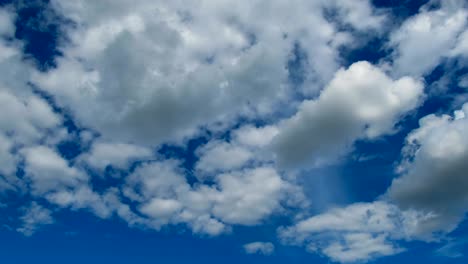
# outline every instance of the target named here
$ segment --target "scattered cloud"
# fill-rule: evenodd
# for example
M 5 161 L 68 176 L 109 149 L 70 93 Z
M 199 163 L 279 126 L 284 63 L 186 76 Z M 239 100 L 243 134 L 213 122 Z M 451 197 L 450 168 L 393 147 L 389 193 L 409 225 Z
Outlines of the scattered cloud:
M 270 255 L 274 253 L 275 248 L 273 244 L 269 242 L 253 242 L 251 243 L 250 243 L 243 245 L 244 251 L 248 254 L 255 254 Z
M 30 236 L 34 234 L 41 226 L 46 225 L 52 224 L 54 221 L 51 214 L 51 211 L 42 206 L 35 202 L 32 202 L 29 207 L 23 208 L 24 214 L 20 218 L 22 225 L 21 227 L 17 228 L 17 231 L 25 235 L 26 236 Z
M 432 232 L 443 231 L 448 232 L 454 229 L 462 219 L 468 209 L 466 203 L 468 198 L 466 174 L 468 168 L 466 162 L 468 158 L 468 144 L 466 134 L 468 130 L 468 107 L 466 103 L 461 110 L 456 111 L 453 116 L 445 115 L 429 115 L 420 120 L 419 127 L 408 135 L 404 152 L 405 159 L 399 168 L 402 172 L 400 177 L 395 179 L 388 191 L 388 196 L 395 201 L 403 208 L 413 208 L 433 212 L 436 216 L 423 225 L 422 233 L 431 234 Z
M 279 133 L 273 142 L 280 164 L 287 166 L 295 166 L 299 165 L 316 166 L 328 163 L 351 148 L 354 141 L 361 139 L 374 139 L 382 135 L 394 133 L 396 123 L 401 118 L 420 104 L 423 93 L 423 84 L 418 80 L 409 77 L 393 80 L 377 67 L 363 61 L 355 63 L 348 68 L 338 70 L 331 82 L 326 86 L 317 99 L 304 101 L 295 115 L 282 123 Z
M 436 251 L 438 256 L 461 257 L 459 249 L 466 243 L 446 238 L 459 225 L 468 210 L 468 183 L 466 177 L 468 154 L 468 103 L 450 115 L 424 104 L 424 100 L 438 95 L 433 89 L 450 91 L 452 82 L 458 88 L 450 104 L 458 107 L 466 98 L 467 81 L 464 58 L 468 55 L 467 6 L 462 0 L 430 1 L 401 23 L 392 24 L 386 10 L 375 8 L 371 1 L 321 0 L 299 0 L 293 5 L 280 0 L 230 1 L 132 1 L 52 0 L 34 7 L 48 9 L 34 27 L 44 33 L 50 21 L 60 16 L 53 49 L 60 50 L 53 67 L 40 70 L 24 47 L 35 44 L 16 37 L 15 21 L 20 18 L 14 9 L 27 6 L 27 2 L 0 7 L 0 165 L 0 209 L 12 210 L 6 194 L 14 193 L 28 201 L 19 207 L 18 232 L 30 237 L 42 226 L 54 223 L 53 212 L 85 210 L 108 222 L 118 217 L 131 227 L 156 230 L 169 226 L 187 229 L 195 234 L 213 236 L 230 233 L 237 226 L 257 226 L 279 216 L 292 224 L 278 228 L 278 236 L 283 244 L 300 246 L 340 263 L 365 262 L 404 251 L 403 243 L 415 240 L 448 243 Z M 387 191 L 373 201 L 361 202 L 352 200 L 346 205 L 312 213 L 304 179 L 309 176 L 308 169 L 340 164 L 353 150 L 356 162 L 373 163 L 375 155 L 359 152 L 355 143 L 360 140 L 370 144 L 389 137 L 406 138 L 403 145 L 392 146 L 397 153 L 401 146 L 401 161 L 389 160 L 388 164 L 398 164 L 395 176 Z M 388 55 L 371 61 L 344 61 L 342 49 L 377 37 Z M 274 243 L 258 241 L 242 245 L 246 254 L 273 255 L 275 250 Z M 427 111 L 414 131 L 405 121 Z M 122 177 L 105 177 L 108 168 L 120 170 Z M 440 65 L 444 66 L 442 76 L 427 76 Z M 293 81 L 295 69 L 304 75 L 300 85 Z M 377 162 L 387 162 L 383 154 Z M 291 64 L 292 56 L 299 66 Z

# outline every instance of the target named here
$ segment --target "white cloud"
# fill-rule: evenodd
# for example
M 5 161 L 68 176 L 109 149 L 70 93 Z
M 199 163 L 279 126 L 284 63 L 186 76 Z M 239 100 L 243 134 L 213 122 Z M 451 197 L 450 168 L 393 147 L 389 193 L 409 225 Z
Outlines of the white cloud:
M 112 214 L 116 208 L 109 204 L 105 200 L 107 194 L 101 195 L 93 191 L 89 186 L 85 184 L 80 185 L 75 187 L 66 189 L 64 188 L 55 190 L 45 195 L 45 198 L 51 203 L 63 208 L 70 208 L 73 210 L 84 209 L 88 209 L 92 211 L 96 216 L 103 218 L 107 218 L 112 215 Z
M 397 75 L 404 75 L 409 74 L 415 76 L 420 76 L 429 72 L 445 57 L 455 56 L 465 52 L 465 42 L 466 34 L 460 34 L 466 29 L 468 14 L 465 1 L 461 0 L 440 1 L 441 9 L 427 11 L 424 7 L 417 15 L 405 21 L 401 27 L 392 34 L 390 41 L 396 48 L 394 56 L 394 70 Z
M 257 223 L 264 218 L 280 207 L 279 202 L 283 194 L 284 188 L 286 185 L 278 174 L 273 168 L 263 167 L 245 171 L 223 174 L 218 176 L 218 183 L 220 192 L 216 193 L 216 202 L 213 208 L 213 214 L 228 223 L 252 225 Z
M 4 35 L 10 36 L 14 33 L 15 29 L 14 21 L 15 19 L 15 15 L 7 10 L 2 8 L 1 10 L 0 8 L 0 36 L 6 36 Z
M 338 14 L 336 19 L 342 20 L 344 22 L 349 25 L 351 25 L 358 30 L 364 31 L 375 30 L 380 29 L 385 21 L 385 16 L 380 14 L 376 14 L 375 10 L 370 3 L 366 0 L 360 0 L 351 2 L 344 0 L 334 0 L 330 1 L 323 1 L 327 4 L 336 9 Z
M 147 148 L 135 145 L 119 143 L 111 143 L 97 142 L 92 145 L 90 152 L 84 154 L 79 158 L 82 160 L 88 165 L 99 170 L 103 170 L 110 165 L 120 169 L 127 169 L 132 161 L 150 158 L 152 155 L 152 151 Z
M 275 248 L 273 244 L 269 242 L 253 242 L 243 245 L 243 247 L 246 253 L 249 254 L 255 254 L 270 255 L 274 253 Z
M 281 201 L 285 200 L 292 185 L 282 180 L 278 173 L 272 167 L 261 167 L 230 172 L 216 175 L 213 179 L 215 185 L 196 184 L 190 187 L 176 161 L 164 161 L 148 163 L 136 169 L 134 173 L 128 177 L 124 193 L 129 198 L 140 203 L 139 211 L 147 216 L 148 225 L 158 230 L 162 225 L 184 223 L 191 227 L 194 232 L 208 233 L 210 235 L 215 235 L 227 230 L 228 226 L 232 224 L 249 225 L 259 224 L 262 220 L 281 208 Z
M 376 13 L 368 1 L 324 0 L 311 1 L 301 0 L 293 5 L 282 0 L 226 1 L 79 0 L 75 1 L 51 0 L 54 10 L 74 20 L 73 26 L 62 25 L 71 42 L 62 42 L 56 68 L 42 73 L 23 60 L 20 43 L 0 41 L 0 102 L 0 171 L 5 181 L 0 186 L 23 186 L 35 198 L 42 199 L 61 209 L 88 210 L 102 218 L 120 217 L 131 226 L 158 230 L 166 225 L 185 225 L 195 233 L 213 236 L 229 231 L 232 225 L 259 225 L 274 213 L 285 213 L 285 207 L 298 205 L 303 199 L 302 190 L 275 164 L 312 166 L 332 161 L 350 149 L 357 139 L 371 140 L 396 131 L 395 124 L 405 115 L 418 106 L 423 95 L 423 85 L 417 78 L 445 57 L 466 55 L 466 12 L 455 0 L 434 11 L 424 11 L 407 21 L 390 38 L 397 51 L 394 55 L 394 72 L 387 72 L 366 62 L 358 62 L 345 69 L 339 69 L 339 50 L 341 45 L 353 42 L 353 30 L 378 33 L 387 18 Z M 467 208 L 466 182 L 462 179 L 468 144 L 465 139 L 467 106 L 453 118 L 432 116 L 423 120 L 420 128 L 409 136 L 403 175 L 393 183 L 387 195 L 404 209 L 385 202 L 360 203 L 333 210 L 302 220 L 280 232 L 283 239 L 306 247 L 339 262 L 367 261 L 377 257 L 396 254 L 402 250 L 395 242 L 400 240 L 429 239 L 428 232 L 453 229 Z M 246 125 L 227 133 L 227 142 L 214 138 L 195 152 L 199 158 L 194 172 L 187 172 L 181 161 L 156 159 L 153 149 L 163 142 L 180 143 L 204 129 L 233 127 L 240 118 L 248 122 L 265 121 L 267 126 Z M 72 116 L 77 125 L 90 129 L 78 134 L 90 150 L 71 162 L 63 158 L 53 146 L 70 135 L 61 124 L 63 118 L 53 110 L 48 101 L 34 93 L 28 81 L 50 94 L 56 103 Z M 123 180 L 123 184 L 98 192 L 83 167 L 101 170 L 110 165 L 125 171 L 135 160 L 144 161 Z M 301 87 L 290 87 L 287 65 L 295 45 L 299 45 L 309 59 L 304 70 L 308 78 Z M 51 211 L 33 202 L 22 218 L 23 225 L 18 231 L 30 236 L 40 225 L 52 223 Z M 243 246 L 247 253 L 273 254 L 275 245 L 267 242 L 253 242 Z M 14 33 L 13 15 L 0 10 L 0 36 Z M 14 175 L 18 161 L 24 159 L 24 183 Z M 325 86 L 318 98 L 299 102 L 297 97 L 315 95 Z M 294 116 L 278 123 L 278 118 L 294 111 L 298 104 L 299 108 Z M 201 181 L 189 182 L 187 173 L 194 173 Z M 336 12 L 334 19 L 323 16 L 326 11 Z M 352 28 L 350 33 L 338 25 Z M 399 77 L 408 73 L 415 77 Z M 207 174 L 211 181 L 203 181 Z M 446 189 L 455 190 L 448 195 Z
M 2 106 L 2 113 L 0 116 L 0 134 L 7 135 L 10 147 L 18 145 L 31 145 L 48 136 L 47 132 L 53 131 L 59 127 L 62 120 L 60 116 L 56 114 L 50 106 L 48 102 L 33 92 L 28 81 L 33 67 L 29 63 L 22 60 L 21 47 L 19 43 L 12 41 L 8 42 L 4 39 L 0 37 L 0 70 L 2 73 L 0 80 L 0 103 Z M 4 9 L 0 9 L 0 24 L 6 23 Z M 14 25 L 12 29 L 14 33 Z
M 234 139 L 233 141 L 237 142 L 242 145 L 252 147 L 263 147 L 267 146 L 278 133 L 279 132 L 277 127 L 273 126 L 255 127 L 250 125 L 246 125 L 236 130 L 231 133 Z
M 182 207 L 180 203 L 176 200 L 172 199 L 165 199 L 155 198 L 151 200 L 150 199 L 149 203 L 143 205 L 140 209 L 141 212 L 145 214 L 154 218 L 166 218 L 173 215 L 179 211 L 180 211 L 181 207 Z
M 22 223 L 21 227 L 17 228 L 17 231 L 25 235 L 26 236 L 30 236 L 34 234 L 40 226 L 52 224 L 54 221 L 51 215 L 51 211 L 36 203 L 37 202 L 32 202 L 29 207 L 23 209 L 24 213 L 20 219 Z
M 13 144 L 9 138 L 1 134 L 0 135 L 0 173 L 4 175 L 9 175 L 13 173 L 16 169 L 16 163 L 17 161 L 15 156 L 11 153 L 11 149 L 13 145 Z
M 447 115 L 438 116 L 430 115 L 420 119 L 420 127 L 409 134 L 407 138 L 404 150 L 404 160 L 400 167 L 401 176 L 394 180 L 388 191 L 389 196 L 404 208 L 412 208 L 434 213 L 435 217 L 426 222 L 420 231 L 422 235 L 430 236 L 434 232 L 448 232 L 454 229 L 461 220 L 468 209 L 466 205 L 468 200 L 466 173 L 468 169 L 466 162 L 468 158 L 468 139 L 466 135 L 468 131 L 468 104 L 465 104 L 462 109 L 456 112 L 455 118 Z
M 385 236 L 381 235 L 375 237 L 368 233 L 355 233 L 344 235 L 344 240 L 342 243 L 338 242 L 334 242 L 324 248 L 323 253 L 328 256 L 334 261 L 342 263 L 359 262 L 365 262 L 374 258 L 393 255 L 401 252 L 401 250 L 390 242 L 387 241 Z
M 33 80 L 40 87 L 54 95 L 62 106 L 66 106 L 84 124 L 102 133 L 104 137 L 126 142 L 158 144 L 165 140 L 177 140 L 195 134 L 199 127 L 213 125 L 216 121 L 228 123 L 240 115 L 251 118 L 264 116 L 276 110 L 274 105 L 288 98 L 288 75 L 286 64 L 295 43 L 300 43 L 311 59 L 309 71 L 317 77 L 305 89 L 318 91 L 319 83 L 326 83 L 338 67 L 338 47 L 333 44 L 335 37 L 344 34 L 336 29 L 334 24 L 325 19 L 322 12 L 326 7 L 339 10 L 347 24 L 358 29 L 378 28 L 382 17 L 374 15 L 368 1 L 360 1 L 353 6 L 344 1 L 301 1 L 293 6 L 282 1 L 238 1 L 234 3 L 227 1 L 199 1 L 172 2 L 139 0 L 131 3 L 123 1 L 100 2 L 83 0 L 72 3 L 56 0 L 51 2 L 58 12 L 74 20 L 77 26 L 66 28 L 72 42 L 63 46 L 64 57 L 58 59 L 58 68 L 46 73 L 37 73 Z
M 335 261 L 343 263 L 368 261 L 375 258 L 396 254 L 402 251 L 395 241 L 416 239 L 417 231 L 421 222 L 430 219 L 433 215 L 411 210 L 402 211 L 397 206 L 381 201 L 370 203 L 357 203 L 341 208 L 336 208 L 300 221 L 293 226 L 279 229 L 279 234 L 285 243 L 305 245 L 309 251 L 323 254 Z
M 208 174 L 242 168 L 254 155 L 247 149 L 237 145 L 225 142 L 219 141 L 210 141 L 209 143 L 197 149 L 197 153 L 199 157 L 199 160 L 196 165 L 196 169 L 203 174 Z
M 462 56 L 467 57 L 468 55 L 468 30 L 465 30 L 464 32 L 459 35 L 457 44 L 456 45 L 451 51 L 451 56 Z
M 21 151 L 23 153 L 25 160 L 25 170 L 27 178 L 31 181 L 32 192 L 39 195 L 69 187 L 75 187 L 88 180 L 87 175 L 75 168 L 68 165 L 67 161 L 64 159 L 57 153 L 53 150 L 45 146 L 33 146 L 35 147 L 26 148 Z
M 423 92 L 423 84 L 413 78 L 405 77 L 394 81 L 378 68 L 366 62 L 356 62 L 347 69 L 342 69 L 338 71 L 333 79 L 322 92 L 318 99 L 305 101 L 301 104 L 297 113 L 281 125 L 279 134 L 273 141 L 275 150 L 281 163 L 288 166 L 295 165 L 301 165 L 314 166 L 324 162 L 328 162 L 351 147 L 354 141 L 358 139 L 372 139 L 385 134 L 389 134 L 395 131 L 395 124 L 400 118 L 419 105 Z

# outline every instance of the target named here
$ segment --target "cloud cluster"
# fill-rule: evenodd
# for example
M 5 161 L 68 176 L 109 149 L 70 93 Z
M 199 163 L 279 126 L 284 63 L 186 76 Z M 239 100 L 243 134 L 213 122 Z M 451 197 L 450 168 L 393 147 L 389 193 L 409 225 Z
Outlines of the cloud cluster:
M 14 7 L 0 8 L 0 154 L 0 195 L 12 190 L 31 199 L 21 210 L 17 231 L 30 236 L 41 226 L 54 223 L 52 212 L 56 210 L 86 210 L 105 220 L 116 216 L 133 227 L 157 230 L 171 226 L 183 226 L 193 233 L 212 236 L 230 232 L 235 225 L 255 226 L 276 214 L 291 216 L 293 223 L 278 230 L 283 243 L 305 246 L 309 251 L 324 255 L 337 262 L 363 262 L 404 251 L 398 242 L 414 240 L 434 241 L 456 228 L 467 210 L 468 103 L 452 115 L 429 115 L 420 120 L 419 127 L 407 135 L 397 176 L 385 194 L 373 202 L 352 204 L 309 216 L 304 191 L 297 183 L 298 172 L 336 162 L 353 150 L 356 140 L 371 142 L 399 131 L 400 122 L 420 107 L 427 95 L 423 78 L 445 59 L 466 58 L 468 53 L 467 6 L 462 0 L 432 1 L 395 28 L 386 28 L 388 17 L 366 0 L 298 0 L 293 4 L 278 0 L 226 1 L 75 0 L 51 0 L 48 8 L 67 20 L 60 27 L 59 48 L 61 56 L 55 58 L 56 66 L 45 71 L 37 68 L 22 50 L 27 43 L 15 40 Z M 342 48 L 366 41 L 365 35 L 381 37 L 388 30 L 388 47 L 393 51 L 377 63 L 354 61 L 343 67 Z M 271 255 L 276 248 L 271 242 L 253 242 L 243 245 L 245 253 Z M 64 155 L 63 142 L 78 145 L 75 155 Z M 190 153 L 190 158 L 163 153 L 173 147 Z M 466 87 L 466 76 L 457 76 L 458 87 Z M 196 147 L 186 143 L 195 138 L 204 138 Z M 111 179 L 107 176 L 115 169 L 120 173 Z M 305 75 L 294 81 L 296 72 Z
M 343 208 L 336 208 L 329 211 L 300 221 L 293 226 L 279 229 L 279 236 L 287 243 L 305 245 L 309 251 L 318 252 L 329 257 L 333 260 L 342 263 L 367 261 L 374 258 L 396 254 L 404 250 L 395 243 L 396 240 L 408 240 L 413 238 L 420 222 L 434 217 L 430 214 L 425 214 L 412 210 L 402 211 L 396 206 L 383 201 L 378 201 L 371 203 L 356 203 Z
M 409 77 L 393 80 L 380 69 L 367 62 L 363 61 L 355 63 L 348 68 L 338 70 L 334 77 L 321 93 L 317 99 L 302 102 L 297 113 L 289 119 L 283 122 L 279 134 L 275 139 L 274 147 L 280 162 L 288 166 L 304 165 L 313 166 L 329 162 L 350 148 L 356 139 L 373 139 L 382 135 L 391 133 L 395 131 L 395 124 L 406 114 L 420 104 L 423 93 L 423 84 L 419 81 Z
M 390 43 L 395 47 L 394 60 L 394 71 L 396 75 L 409 74 L 413 76 L 420 76 L 428 73 L 440 63 L 443 59 L 461 55 L 466 57 L 467 51 L 467 41 L 468 29 L 467 31 L 468 16 L 467 5 L 465 1 L 453 0 L 447 1 L 440 1 L 441 8 L 432 10 L 427 7 L 423 6 L 421 11 L 415 16 L 405 21 L 402 26 L 391 35 Z
M 322 10 L 333 9 L 340 13 L 344 23 L 358 29 L 379 28 L 383 17 L 374 15 L 367 1 L 360 1 L 355 5 L 344 4 L 346 1 L 301 1 L 294 5 L 287 4 L 281 1 L 230 2 L 194 1 L 135 1 L 131 3 L 111 1 L 96 2 L 83 0 L 70 3 L 63 1 L 51 1 L 56 10 L 74 21 L 74 25 L 65 29 L 72 43 L 66 43 L 60 48 L 65 55 L 57 60 L 58 67 L 46 73 L 37 73 L 33 80 L 38 86 L 57 97 L 62 105 L 67 107 L 83 125 L 99 131 L 106 138 L 146 144 L 157 144 L 167 140 L 179 140 L 193 135 L 200 126 L 209 126 L 216 122 L 228 123 L 235 117 L 257 118 L 279 111 L 273 106 L 289 98 L 287 62 L 295 45 L 299 44 L 313 60 L 309 62 L 310 67 L 307 71 L 315 72 L 315 88 L 309 86 L 305 89 L 319 89 L 317 85 L 327 83 L 338 66 L 338 47 L 351 37 L 339 37 L 350 33 L 340 31 L 322 15 Z M 365 22 L 356 18 L 362 15 L 370 18 Z
M 424 235 L 439 231 L 447 232 L 453 230 L 463 218 L 467 210 L 468 194 L 467 190 L 468 182 L 467 178 L 468 166 L 466 162 L 468 158 L 468 139 L 466 135 L 468 131 L 468 104 L 465 104 L 460 110 L 456 111 L 453 116 L 445 115 L 437 116 L 433 114 L 420 119 L 420 127 L 408 135 L 404 151 L 405 159 L 400 167 L 402 174 L 399 178 L 395 179 L 388 191 L 388 196 L 395 201 L 403 208 L 412 208 L 435 213 L 436 217 L 425 223 L 420 232 Z

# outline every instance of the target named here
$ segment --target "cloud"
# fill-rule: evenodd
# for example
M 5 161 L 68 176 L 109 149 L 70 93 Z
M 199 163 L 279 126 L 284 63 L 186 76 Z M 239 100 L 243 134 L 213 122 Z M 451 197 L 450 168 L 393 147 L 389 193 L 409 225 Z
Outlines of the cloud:
M 454 229 L 461 220 L 468 209 L 466 205 L 468 200 L 466 173 L 468 169 L 466 162 L 468 158 L 468 143 L 466 135 L 468 131 L 468 107 L 466 103 L 462 109 L 455 112 L 454 116 L 443 115 L 439 116 L 433 115 L 426 116 L 420 120 L 419 127 L 408 135 L 404 152 L 404 160 L 400 167 L 401 176 L 393 181 L 388 191 L 388 196 L 395 201 L 403 208 L 412 208 L 434 213 L 436 217 L 427 222 L 420 233 L 428 235 L 434 232 L 448 232 Z
M 231 133 L 234 141 L 242 145 L 252 147 L 263 147 L 267 146 L 278 133 L 279 132 L 277 127 L 272 125 L 268 126 L 260 127 L 255 127 L 251 125 L 246 125 L 232 132 Z
M 14 36 L 15 28 L 14 24 L 15 16 L 9 9 L 0 8 L 0 70 L 3 74 L 0 78 L 0 103 L 2 106 L 2 112 L 0 118 L 0 192 L 7 190 L 14 191 L 23 189 L 25 184 L 17 177 L 16 173 L 18 164 L 21 160 L 18 150 L 22 148 L 36 144 L 41 140 L 45 141 L 60 128 L 62 120 L 60 116 L 55 113 L 46 100 L 34 92 L 28 81 L 31 72 L 34 68 L 29 62 L 22 59 L 21 47 L 21 43 L 11 40 Z
M 218 183 L 221 191 L 216 196 L 216 202 L 213 208 L 213 213 L 228 223 L 234 223 L 250 225 L 256 224 L 261 220 L 272 213 L 276 209 L 280 207 L 279 202 L 283 193 L 285 184 L 277 172 L 273 168 L 267 167 L 261 167 L 250 170 L 246 170 L 238 172 L 223 174 L 218 177 Z
M 253 242 L 243 245 L 244 251 L 248 254 L 255 254 L 270 255 L 274 253 L 275 248 L 273 244 L 269 242 Z
M 212 235 L 218 234 L 227 230 L 225 226 L 231 224 L 254 225 L 281 208 L 280 201 L 286 198 L 289 188 L 274 169 L 269 167 L 261 167 L 230 172 L 216 175 L 213 186 L 202 184 L 198 184 L 192 187 L 187 182 L 177 162 L 168 160 L 168 161 L 148 163 L 138 168 L 128 178 L 124 193 L 127 197 L 141 204 L 139 210 L 148 217 L 151 226 L 156 229 L 168 224 L 186 223 L 196 232 L 207 232 Z
M 462 239 L 458 240 L 453 240 L 448 242 L 443 246 L 439 248 L 434 252 L 438 256 L 450 258 L 459 258 L 464 256 L 463 252 L 465 247 L 466 247 L 467 241 L 466 239 Z
M 348 69 L 340 69 L 335 75 L 333 79 L 325 88 L 317 99 L 304 101 L 296 114 L 281 125 L 279 133 L 274 140 L 273 147 L 281 164 L 288 166 L 304 165 L 313 166 L 331 161 L 348 150 L 356 139 L 374 139 L 382 135 L 389 134 L 395 131 L 395 124 L 400 118 L 419 105 L 423 92 L 423 84 L 419 81 L 409 77 L 393 80 L 380 69 L 363 61 L 352 64 Z
M 0 9 L 0 35 L 5 36 L 5 35 L 10 36 L 14 33 L 15 29 L 14 21 L 15 19 L 15 15 L 11 12 L 10 12 L 6 9 Z
M 81 123 L 100 132 L 105 138 L 130 143 L 152 144 L 156 145 L 166 140 L 175 141 L 194 135 L 201 126 L 210 126 L 217 122 L 230 123 L 238 117 L 257 118 L 276 112 L 275 105 L 289 98 L 287 62 L 294 45 L 301 43 L 310 58 L 310 70 L 316 77 L 306 90 L 319 90 L 318 84 L 327 82 L 338 67 L 339 44 L 333 44 L 336 36 L 344 34 L 323 16 L 322 10 L 330 8 L 339 10 L 347 24 L 358 29 L 379 28 L 381 16 L 375 16 L 368 1 L 360 1 L 354 5 L 344 4 L 346 1 L 301 1 L 294 5 L 289 5 L 279 1 L 260 1 L 256 3 L 241 1 L 234 3 L 224 1 L 216 3 L 191 1 L 185 3 L 141 0 L 129 4 L 123 1 L 99 2 L 82 0 L 72 4 L 61 1 L 51 1 L 55 10 L 76 22 L 76 26 L 64 28 L 72 42 L 62 44 L 63 57 L 57 59 L 58 67 L 46 73 L 38 72 L 32 81 L 56 97 L 62 106 L 67 107 Z M 358 16 L 367 18 L 366 22 Z
M 367 233 L 354 233 L 352 234 L 345 234 L 342 242 L 333 242 L 323 249 L 323 253 L 328 256 L 334 261 L 342 263 L 346 263 L 362 261 L 368 261 L 374 258 L 393 255 L 401 252 L 401 250 L 387 241 L 385 236 L 373 236 Z
M 208 174 L 221 171 L 228 171 L 234 169 L 239 169 L 243 167 L 253 157 L 253 153 L 247 149 L 236 145 L 225 142 L 219 141 L 211 141 L 202 147 L 197 149 L 197 153 L 199 156 L 199 160 L 196 165 L 196 169 L 201 173 Z
M 51 211 L 47 209 L 35 202 L 31 202 L 28 208 L 23 208 L 24 214 L 20 218 L 22 225 L 21 227 L 17 228 L 17 231 L 27 236 L 31 236 L 37 231 L 39 227 L 45 225 L 52 224 L 54 221 L 51 215 Z
M 33 146 L 35 147 L 26 148 L 22 150 L 25 160 L 25 170 L 27 178 L 31 181 L 32 192 L 37 195 L 41 195 L 51 191 L 55 191 L 66 188 L 72 188 L 78 186 L 84 182 L 87 182 L 88 176 L 74 167 L 70 167 L 65 159 L 64 159 L 53 150 L 45 146 Z
M 130 165 L 131 161 L 138 160 L 143 160 L 152 157 L 152 151 L 147 148 L 135 145 L 119 143 L 112 143 L 96 142 L 91 146 L 91 150 L 78 158 L 86 163 L 85 164 L 100 170 L 104 170 L 108 166 L 112 166 L 121 170 L 127 169 Z
M 412 210 L 402 211 L 395 205 L 382 201 L 376 201 L 371 203 L 357 203 L 341 208 L 336 208 L 300 221 L 293 226 L 280 228 L 279 233 L 280 238 L 287 244 L 305 245 L 310 252 L 317 252 L 330 258 L 334 261 L 343 263 L 354 262 L 365 262 L 379 257 L 397 254 L 403 250 L 396 242 L 400 240 L 412 240 L 421 222 L 430 219 L 432 215 Z
M 405 75 L 420 76 L 430 72 L 444 58 L 465 54 L 466 56 L 466 29 L 468 14 L 465 1 L 461 0 L 453 1 L 440 1 L 441 8 L 434 10 L 429 10 L 425 7 L 416 15 L 405 21 L 400 28 L 393 32 L 390 39 L 390 43 L 396 48 L 394 55 L 394 71 L 398 76 Z M 431 42 L 431 46 L 426 44 Z
M 245 125 L 229 132 L 229 138 L 227 141 L 216 139 L 211 140 L 206 144 L 197 148 L 196 153 L 199 158 L 195 166 L 197 177 L 202 180 L 207 177 L 212 176 L 216 173 L 220 173 L 238 170 L 249 167 L 255 167 L 265 163 L 271 162 L 273 158 L 267 147 L 278 133 L 278 129 L 275 125 L 261 126 L 257 127 L 252 125 Z
M 12 143 L 5 135 L 0 134 L 0 173 L 4 174 L 5 175 L 9 175 L 13 173 L 16 169 L 16 157 L 11 153 L 11 149 L 13 145 L 13 141 Z
M 357 35 L 380 35 L 387 19 L 366 0 L 298 1 L 293 5 L 284 1 L 162 1 L 84 0 L 70 1 L 50 0 L 50 9 L 74 22 L 60 25 L 59 48 L 62 55 L 56 58 L 56 67 L 43 71 L 36 69 L 21 50 L 24 43 L 13 40 L 15 15 L 0 8 L 0 105 L 0 190 L 21 190 L 18 194 L 31 199 L 23 210 L 19 232 L 31 236 L 40 226 L 53 223 L 52 210 L 86 210 L 103 219 L 120 218 L 132 227 L 157 230 L 171 225 L 186 228 L 196 234 L 214 236 L 229 232 L 236 225 L 258 226 L 274 215 L 293 217 L 295 224 L 280 229 L 278 233 L 284 242 L 303 246 L 338 262 L 367 261 L 401 252 L 400 241 L 437 239 L 435 232 L 445 233 L 454 229 L 465 214 L 468 199 L 465 176 L 468 145 L 466 141 L 468 106 L 450 116 L 429 116 L 421 120 L 420 127 L 408 135 L 399 174 L 382 200 L 337 208 L 306 218 L 304 192 L 295 179 L 295 170 L 334 162 L 350 151 L 357 140 L 370 141 L 397 131 L 397 122 L 419 106 L 424 96 L 420 77 L 444 59 L 467 55 L 466 8 L 460 1 L 444 1 L 438 9 L 424 8 L 391 34 L 389 47 L 395 48 L 392 67 L 375 66 L 363 60 L 341 69 L 341 48 L 358 40 Z M 196 147 L 194 167 L 184 168 L 185 161 L 163 157 L 155 152 L 162 144 L 185 146 L 188 139 L 202 134 L 207 137 L 207 143 Z M 298 46 L 301 50 L 305 80 L 299 87 L 291 81 L 292 70 L 289 63 Z M 86 146 L 77 158 L 68 160 L 60 154 L 60 142 L 78 139 Z M 272 255 L 275 245 L 267 242 L 254 242 L 243 245 L 246 253 Z M 95 172 L 101 173 L 109 166 L 125 171 L 128 176 L 116 179 L 91 178 Z M 73 126 L 65 127 L 68 118 L 74 122 Z M 459 86 L 464 87 L 464 78 L 459 78 Z

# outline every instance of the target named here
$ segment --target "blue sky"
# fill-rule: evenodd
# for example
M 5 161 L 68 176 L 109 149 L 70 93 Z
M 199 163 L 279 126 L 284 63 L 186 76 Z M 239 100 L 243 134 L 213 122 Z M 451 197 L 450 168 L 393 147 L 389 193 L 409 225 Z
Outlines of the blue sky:
M 6 263 L 46 262 L 51 263 L 157 263 L 288 263 L 467 263 L 467 258 L 468 144 L 468 6 L 463 0 L 420 0 L 390 1 L 383 0 L 283 1 L 124 1 L 0 0 L 0 105 L 0 245 L 0 258 Z

